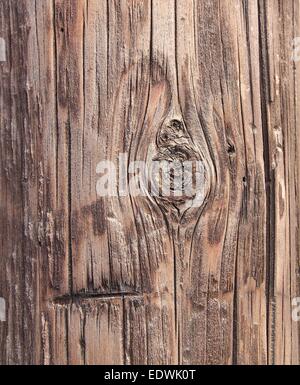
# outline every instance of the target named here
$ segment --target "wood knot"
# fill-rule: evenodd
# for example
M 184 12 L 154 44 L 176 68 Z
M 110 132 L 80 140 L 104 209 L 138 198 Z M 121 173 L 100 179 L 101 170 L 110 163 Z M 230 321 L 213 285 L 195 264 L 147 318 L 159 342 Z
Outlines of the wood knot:
M 157 138 L 157 144 L 158 152 L 155 160 L 176 161 L 181 161 L 179 162 L 187 161 L 200 160 L 200 155 L 195 148 L 191 138 L 189 135 L 183 122 L 177 119 L 173 119 L 163 124 L 158 133 Z
M 180 212 L 194 206 L 198 207 L 202 204 L 205 197 L 206 184 L 205 169 L 200 152 L 196 147 L 187 129 L 183 119 L 174 118 L 165 120 L 158 131 L 156 139 L 156 152 L 152 159 L 155 166 L 152 175 L 152 185 L 155 186 L 156 192 L 155 196 L 159 199 L 159 204 L 163 205 L 170 204 Z

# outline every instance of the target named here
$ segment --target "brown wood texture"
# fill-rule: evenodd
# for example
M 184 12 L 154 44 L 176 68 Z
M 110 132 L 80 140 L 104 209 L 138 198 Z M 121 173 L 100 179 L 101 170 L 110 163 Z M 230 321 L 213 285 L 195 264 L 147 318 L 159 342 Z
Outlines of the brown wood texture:
M 300 35 L 300 0 L 0 0 L 0 37 L 5 44 L 6 55 L 0 63 L 0 248 L 0 297 L 6 301 L 5 321 L 0 320 L 0 364 L 300 364 L 300 323 L 292 320 L 293 299 L 300 296 L 300 64 L 291 60 L 293 39 Z M 173 202 L 134 196 L 98 197 L 96 191 L 97 165 L 102 159 L 117 162 L 120 153 L 128 153 L 129 161 L 148 161 L 155 154 L 165 154 L 170 144 L 162 140 L 162 129 L 175 121 L 181 125 L 182 134 L 177 143 L 203 160 L 205 168 L 204 202 L 199 206 L 180 211 Z

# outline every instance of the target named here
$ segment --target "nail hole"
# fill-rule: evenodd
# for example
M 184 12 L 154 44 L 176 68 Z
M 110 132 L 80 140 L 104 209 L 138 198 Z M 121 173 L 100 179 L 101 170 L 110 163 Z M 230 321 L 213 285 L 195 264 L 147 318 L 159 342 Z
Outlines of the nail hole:
M 227 152 L 230 156 L 231 155 L 235 154 L 235 148 L 233 144 L 228 142 Z
M 182 124 L 179 120 L 175 119 L 170 122 L 170 123 L 172 127 L 176 129 L 180 129 L 182 126 Z

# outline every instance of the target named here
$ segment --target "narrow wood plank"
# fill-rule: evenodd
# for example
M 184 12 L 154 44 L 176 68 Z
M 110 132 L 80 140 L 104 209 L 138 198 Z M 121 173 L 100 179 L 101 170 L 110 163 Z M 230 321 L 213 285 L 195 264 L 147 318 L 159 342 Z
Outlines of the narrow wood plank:
M 236 360 L 237 364 L 267 364 L 267 307 L 265 291 L 266 287 L 267 264 L 266 255 L 267 240 L 266 221 L 267 210 L 266 205 L 265 168 L 264 149 L 267 145 L 263 139 L 263 132 L 261 106 L 261 89 L 259 43 L 258 5 L 252 2 L 241 3 L 236 7 L 238 24 L 237 29 L 237 55 L 240 102 L 240 115 L 245 148 L 244 155 L 244 170 L 241 211 L 240 216 L 238 246 L 237 244 L 236 289 L 236 311 L 237 345 Z
M 96 365 L 98 364 L 119 365 L 123 363 L 123 333 L 122 329 L 123 321 L 123 300 L 118 298 L 110 298 L 108 299 L 83 299 L 79 301 L 71 302 L 62 300 L 61 303 L 54 303 L 49 305 L 48 311 L 42 314 L 43 335 L 43 363 L 47 365 L 64 365 L 68 364 L 75 365 Z
M 299 24 L 299 2 L 288 1 L 270 2 L 260 2 L 260 20 L 262 27 L 263 52 L 262 56 L 265 72 L 263 73 L 264 79 L 265 127 L 269 145 L 268 155 L 270 183 L 272 187 L 269 192 L 270 196 L 271 246 L 270 250 L 269 283 L 269 364 L 299 364 L 299 324 L 292 319 L 292 308 L 293 298 L 299 297 L 299 196 L 298 192 L 299 180 L 299 139 L 298 135 L 299 129 L 299 63 L 293 61 L 292 42 L 295 37 L 300 35 Z
M 1 152 L 2 156 L 1 171 L 1 212 L 3 248 L 2 269 L 1 286 L 6 287 L 1 294 L 6 299 L 7 323 L 0 325 L 2 338 L 1 342 L 2 362 L 14 364 L 30 364 L 39 363 L 41 358 L 41 311 L 50 297 L 68 292 L 68 203 L 66 145 L 65 127 L 57 127 L 56 88 L 56 51 L 54 25 L 54 9 L 52 1 L 42 2 L 27 0 L 20 2 L 1 2 L 1 35 L 5 36 L 7 51 L 7 61 L 1 64 Z
M 6 44 L 6 61 L 0 63 L 1 86 L 0 91 L 0 111 L 1 173 L 0 190 L 1 212 L 0 223 L 1 250 L 0 295 L 6 302 L 6 321 L 0 324 L 1 363 L 14 364 L 32 364 L 38 361 L 40 341 L 39 316 L 39 275 L 40 251 L 38 235 L 39 221 L 42 215 L 39 203 L 42 195 L 38 184 L 43 177 L 41 148 L 42 144 L 42 127 L 40 117 L 41 98 L 45 84 L 39 76 L 39 64 L 38 59 L 39 43 L 36 28 L 35 2 L 31 1 L 20 1 L 17 7 L 14 2 L 0 1 L 0 33 Z
M 191 215 L 193 240 L 185 253 L 188 267 L 183 275 L 184 301 L 181 309 L 185 334 L 182 338 L 182 362 L 221 364 L 266 362 L 266 304 L 264 296 L 265 272 L 265 222 L 264 169 L 260 101 L 252 96 L 260 91 L 258 49 L 256 41 L 258 30 L 255 6 L 243 7 L 242 2 L 222 3 L 214 1 L 208 3 L 196 2 L 191 10 L 178 2 L 177 24 L 178 28 L 178 60 L 180 93 L 182 106 L 187 124 L 205 155 L 211 180 L 210 193 L 199 216 Z M 254 46 L 248 47 L 248 41 Z M 248 57 L 250 48 L 252 56 Z M 252 28 L 248 31 L 249 23 Z
M 69 191 L 72 240 L 69 271 L 72 278 L 72 294 L 83 293 L 90 295 L 94 293 L 123 295 L 153 293 L 148 300 L 154 302 L 149 306 L 148 323 L 154 325 L 152 334 L 149 333 L 149 343 L 155 348 L 158 337 L 154 331 L 159 330 L 163 319 L 167 319 L 165 330 L 169 335 L 166 339 L 166 353 L 161 359 L 160 363 L 176 363 L 176 356 L 174 322 L 174 298 L 173 257 L 170 253 L 171 246 L 162 214 L 156 205 L 144 198 L 108 196 L 100 197 L 96 194 L 98 162 L 107 160 L 118 166 L 120 154 L 127 153 L 128 161 L 137 161 L 145 159 L 149 140 L 154 143 L 158 128 L 152 124 L 154 114 L 160 114 L 158 100 L 168 101 L 167 79 L 160 72 L 159 64 L 155 66 L 153 77 L 150 71 L 151 31 L 151 2 L 128 2 L 118 1 L 110 3 L 80 1 L 75 11 L 69 3 L 62 3 L 65 26 L 75 29 L 71 33 L 64 28 L 64 37 L 69 51 L 59 53 L 62 58 L 67 57 L 68 75 L 71 79 L 68 89 L 69 95 L 78 95 L 76 113 L 68 103 L 68 116 L 74 116 L 74 123 L 70 127 L 70 180 Z M 75 50 L 70 48 L 74 42 L 82 44 Z M 104 36 L 105 45 L 99 40 Z M 153 363 L 157 357 L 153 351 Z M 159 82 L 165 82 L 163 88 Z M 156 348 L 157 356 L 161 353 Z M 116 190 L 120 188 L 117 183 Z
M 134 95 L 135 91 L 130 88 L 135 76 L 139 76 L 131 67 L 138 61 L 143 59 L 141 53 L 148 49 L 150 37 L 149 33 L 150 25 L 148 16 L 149 10 L 148 2 L 137 4 L 137 7 L 129 7 L 126 2 L 109 2 L 103 1 L 89 2 L 81 1 L 76 9 L 78 13 L 76 38 L 74 33 L 67 38 L 82 45 L 74 50 L 79 53 L 75 66 L 80 80 L 77 84 L 77 94 L 82 96 L 76 102 L 76 113 L 79 118 L 71 131 L 71 146 L 72 150 L 71 173 L 72 259 L 72 284 L 75 292 L 103 293 L 139 291 L 141 287 L 138 257 L 138 244 L 131 204 L 129 197 L 120 200 L 115 196 L 102 197 L 97 195 L 96 186 L 101 173 L 97 174 L 97 164 L 102 161 L 109 161 L 118 166 L 119 154 L 128 152 L 131 134 L 136 130 L 137 119 L 136 115 L 143 106 L 142 95 Z M 130 30 L 130 23 L 136 23 L 136 29 Z M 132 100 L 136 100 L 136 106 L 131 107 Z M 132 122 L 128 122 L 131 113 Z M 70 4 L 72 10 L 75 5 Z M 146 81 L 142 79 L 140 85 Z M 132 92 L 131 98 L 127 97 Z
M 125 365 L 163 365 L 175 363 L 174 352 L 169 348 L 173 347 L 173 340 L 174 317 L 170 317 L 170 306 L 168 302 L 168 294 L 163 295 L 156 294 L 152 295 L 145 295 L 142 297 L 131 297 L 125 299 L 124 317 L 125 355 Z

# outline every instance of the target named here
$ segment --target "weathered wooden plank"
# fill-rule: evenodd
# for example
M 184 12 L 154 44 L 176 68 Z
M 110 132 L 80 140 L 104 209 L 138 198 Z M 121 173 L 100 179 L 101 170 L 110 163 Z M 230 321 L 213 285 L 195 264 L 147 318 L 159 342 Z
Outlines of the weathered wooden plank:
M 134 4 L 119 1 L 111 3 L 101 2 L 81 2 L 75 17 L 71 19 L 70 3 L 62 2 L 65 25 L 74 29 L 73 33 L 68 32 L 67 27 L 63 28 L 67 47 L 72 46 L 72 41 L 82 41 L 77 57 L 73 50 L 60 52 L 62 57 L 72 57 L 74 66 L 67 61 L 60 71 L 64 74 L 65 67 L 68 63 L 68 75 L 73 88 L 67 87 L 71 95 L 79 95 L 80 99 L 76 100 L 76 119 L 70 127 L 70 179 L 69 190 L 72 241 L 69 273 L 72 277 L 72 293 L 132 294 L 153 292 L 153 305 L 149 307 L 148 323 L 153 323 L 155 329 L 159 330 L 164 314 L 158 317 L 157 313 L 166 312 L 159 300 L 167 303 L 169 326 L 174 316 L 173 279 L 173 256 L 168 252 L 171 248 L 163 221 L 163 215 L 157 207 L 152 207 L 147 200 L 128 196 L 120 197 L 109 196 L 99 198 L 96 193 L 98 163 L 104 159 L 117 164 L 121 153 L 127 153 L 129 161 L 143 160 L 147 152 L 148 141 L 156 136 L 158 128 L 153 126 L 151 120 L 159 107 L 157 97 L 165 98 L 166 103 L 169 96 L 166 89 L 160 90 L 159 80 L 167 82 L 159 72 L 159 63 L 154 69 L 154 76 L 162 78 L 151 78 L 150 65 L 151 37 L 151 11 L 150 2 L 134 2 Z M 160 363 L 176 362 L 175 333 L 169 328 L 170 338 L 166 341 L 171 345 L 166 347 L 168 353 Z M 104 36 L 107 45 L 102 43 L 98 46 L 99 36 Z M 72 116 L 72 106 L 68 105 L 68 116 Z M 107 18 L 101 23 L 99 17 L 103 18 L 103 10 Z M 91 45 L 92 40 L 97 46 Z
M 269 2 L 260 2 L 261 22 L 263 29 L 262 37 L 265 41 L 263 48 L 264 79 L 265 127 L 269 147 L 267 152 L 269 168 L 268 173 L 271 185 L 269 192 L 271 238 L 269 273 L 269 364 L 299 364 L 299 324 L 291 319 L 293 298 L 299 297 L 299 196 L 298 192 L 299 180 L 299 153 L 298 149 L 299 141 L 299 63 L 293 62 L 292 41 L 295 36 L 299 36 L 299 2 L 290 1 L 274 3 Z
M 84 21 L 83 51 L 84 73 L 85 83 L 81 85 L 83 96 L 82 106 L 83 122 L 72 133 L 77 139 L 71 147 L 75 158 L 79 154 L 79 158 L 72 163 L 74 179 L 72 181 L 72 221 L 73 279 L 74 291 L 99 292 L 105 293 L 118 292 L 134 292 L 140 290 L 137 241 L 130 199 L 126 197 L 120 201 L 117 197 L 98 197 L 96 191 L 97 180 L 101 177 L 97 173 L 97 164 L 102 161 L 110 161 L 117 165 L 119 153 L 128 151 L 131 130 L 135 131 L 136 115 L 132 117 L 132 126 L 128 125 L 128 114 L 134 114 L 129 108 L 128 92 L 130 92 L 129 83 L 135 75 L 134 71 L 130 71 L 132 65 L 131 58 L 138 61 L 139 44 L 144 45 L 140 36 L 149 40 L 147 18 L 147 3 L 132 14 L 126 2 L 102 2 L 86 3 L 84 10 L 86 17 Z M 141 31 L 131 31 L 134 42 L 130 42 L 129 21 L 131 17 L 136 18 Z M 98 48 L 90 46 L 90 41 L 94 41 Z M 78 61 L 78 71 L 83 63 Z M 94 51 L 98 55 L 91 60 L 90 56 L 95 55 Z M 118 31 L 124 31 L 120 35 Z M 136 100 L 142 99 L 136 96 Z
M 239 42 L 237 49 L 237 58 L 239 65 L 239 82 L 241 123 L 243 127 L 243 132 L 245 151 L 242 206 L 240 216 L 236 277 L 237 283 L 237 336 L 237 363 L 255 364 L 260 363 L 264 365 L 267 361 L 267 308 L 265 292 L 266 288 L 266 211 L 264 150 L 263 131 L 261 112 L 261 95 L 259 49 L 258 5 L 250 1 L 246 4 L 240 4 L 237 8 L 238 21 L 237 36 L 243 35 L 243 40 Z
M 174 327 L 174 318 L 170 312 L 170 305 L 167 293 L 159 295 L 158 293 L 153 295 L 145 295 L 142 297 L 130 297 L 125 299 L 124 306 L 124 333 L 125 339 L 124 343 L 125 351 L 125 364 L 130 365 L 138 365 L 142 364 L 153 365 L 158 365 L 175 364 L 174 349 L 174 334 L 172 330 Z
M 83 299 L 72 302 L 63 299 L 50 304 L 48 310 L 42 314 L 43 357 L 43 363 L 47 365 L 59 365 L 63 364 L 82 365 L 112 364 L 119 365 L 123 363 L 123 300 L 119 298 L 112 298 L 104 299 Z
M 186 334 L 182 340 L 183 361 L 198 363 L 264 362 L 266 355 L 266 324 L 263 314 L 267 313 L 264 299 L 264 236 L 265 228 L 264 167 L 259 98 L 253 99 L 253 95 L 259 91 L 259 68 L 257 38 L 257 19 L 253 7 L 244 10 L 240 2 L 222 3 L 212 2 L 195 2 L 195 7 L 191 9 L 178 2 L 178 14 L 177 18 L 178 34 L 179 87 L 185 119 L 205 156 L 210 174 L 210 193 L 200 213 L 193 213 L 191 223 L 193 236 L 187 260 L 190 265 L 182 284 L 186 293 L 182 311 L 185 324 L 183 328 Z M 253 39 L 248 37 L 246 28 L 249 22 L 244 15 L 251 17 Z M 247 40 L 255 44 L 251 47 L 252 58 L 248 56 Z M 255 313 L 248 312 L 251 307 L 257 306 Z M 258 317 L 263 321 L 256 327 Z M 191 337 L 196 334 L 197 340 Z
M 1 2 L 1 35 L 5 37 L 8 61 L 1 63 L 1 203 L 1 236 L 3 240 L 1 278 L 1 284 L 8 289 L 1 293 L 7 303 L 7 323 L 0 326 L 4 330 L 1 342 L 2 359 L 4 363 L 37 363 L 40 359 L 40 311 L 47 299 L 56 293 L 64 293 L 68 288 L 68 271 L 67 254 L 68 250 L 67 185 L 67 165 L 65 154 L 66 139 L 57 126 L 55 67 L 54 11 L 52 2 L 37 2 L 31 1 L 13 2 Z
M 6 61 L 0 63 L 1 85 L 0 89 L 1 149 L 1 179 L 0 186 L 1 216 L 0 220 L 1 246 L 1 291 L 0 296 L 5 299 L 7 312 L 5 323 L 0 322 L 1 348 L 1 362 L 19 364 L 24 363 L 28 364 L 36 362 L 39 352 L 39 341 L 40 335 L 38 319 L 39 307 L 39 253 L 38 228 L 40 213 L 38 202 L 40 198 L 39 181 L 42 176 L 42 171 L 39 167 L 41 163 L 41 139 L 40 102 L 42 94 L 43 85 L 39 78 L 38 45 L 34 2 L 21 1 L 17 7 L 14 2 L 0 1 L 1 36 L 6 43 Z
M 0 311 L 0 356 L 0 363 L 87 364 L 281 364 L 299 363 L 300 332 L 298 323 L 292 319 L 293 299 L 300 296 L 299 271 L 300 160 L 299 155 L 299 63 L 292 60 L 292 40 L 300 34 L 300 0 L 219 1 L 215 0 L 53 0 L 0 0 L 0 214 Z M 141 161 L 148 167 L 157 159 L 167 161 L 201 161 L 203 181 L 195 196 L 178 197 L 173 183 L 174 194 L 167 197 L 151 196 L 150 186 L 141 177 Z M 118 166 L 121 155 L 129 167 L 124 178 L 129 184 L 129 194 L 124 193 L 119 178 L 106 196 L 99 196 L 97 188 L 106 171 L 101 160 Z M 162 182 L 168 175 L 156 176 Z M 138 185 L 131 184 L 133 174 Z

